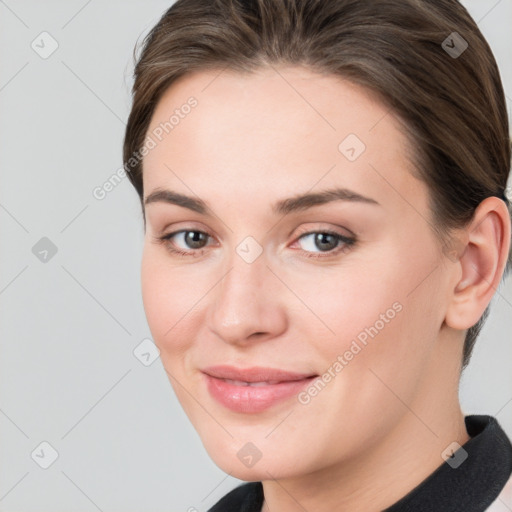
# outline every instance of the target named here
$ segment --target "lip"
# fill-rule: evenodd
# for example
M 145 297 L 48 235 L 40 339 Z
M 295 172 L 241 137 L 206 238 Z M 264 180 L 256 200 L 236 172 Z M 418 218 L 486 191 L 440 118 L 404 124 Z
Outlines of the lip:
M 319 375 L 291 372 L 279 369 L 260 367 L 254 367 L 243 369 L 222 365 L 204 368 L 202 371 L 205 377 L 207 389 L 213 398 L 232 411 L 246 413 L 256 413 L 261 412 L 275 404 L 296 395 L 314 379 Z M 241 383 L 268 383 L 254 386 Z M 229 382 L 225 380 L 234 381 L 238 382 Z

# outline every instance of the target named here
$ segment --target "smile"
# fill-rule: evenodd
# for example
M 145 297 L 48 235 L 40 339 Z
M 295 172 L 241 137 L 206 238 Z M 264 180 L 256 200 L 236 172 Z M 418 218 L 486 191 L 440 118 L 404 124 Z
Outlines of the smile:
M 242 370 L 231 367 L 212 367 L 203 372 L 207 391 L 214 400 L 231 411 L 242 413 L 258 413 L 295 396 L 303 390 L 317 375 L 300 374 L 269 369 L 255 368 L 247 370 Z M 240 378 L 241 374 L 245 377 Z

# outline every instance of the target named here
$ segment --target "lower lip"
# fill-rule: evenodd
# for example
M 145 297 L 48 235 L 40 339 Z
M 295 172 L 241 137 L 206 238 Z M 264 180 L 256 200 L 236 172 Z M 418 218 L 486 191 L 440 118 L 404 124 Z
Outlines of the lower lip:
M 277 384 L 271 384 L 257 387 L 251 386 L 235 385 L 218 378 L 212 377 L 204 373 L 207 383 L 207 388 L 211 395 L 219 402 L 226 407 L 235 412 L 250 413 L 257 413 L 262 411 L 281 401 L 296 395 L 313 380 L 316 376 L 310 377 L 302 380 L 282 382 Z

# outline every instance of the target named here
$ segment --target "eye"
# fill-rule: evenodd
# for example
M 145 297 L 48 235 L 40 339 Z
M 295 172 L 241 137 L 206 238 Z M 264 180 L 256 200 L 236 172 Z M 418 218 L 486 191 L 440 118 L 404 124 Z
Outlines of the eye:
M 319 258 L 333 256 L 341 252 L 346 252 L 356 241 L 355 237 L 349 237 L 335 231 L 327 230 L 312 231 L 301 234 L 297 239 L 295 243 L 302 240 L 307 242 L 302 245 L 306 248 L 299 251 L 308 258 Z M 207 244 L 209 238 L 213 238 L 208 233 L 197 230 L 181 230 L 158 237 L 155 237 L 157 242 L 164 244 L 169 252 L 182 256 L 188 256 L 197 257 L 203 254 L 203 249 Z M 180 240 L 184 249 L 177 248 L 176 240 Z M 314 251 L 319 248 L 319 252 Z
M 182 231 L 174 234 L 173 236 L 185 235 L 180 238 L 187 244 L 191 244 L 190 249 L 199 249 L 203 247 L 206 238 L 209 235 L 200 231 Z M 191 235 L 193 236 L 188 236 Z
M 184 256 L 198 256 L 202 254 L 196 254 L 195 251 L 200 251 L 204 246 L 208 238 L 211 238 L 209 234 L 202 231 L 194 230 L 182 230 L 167 234 L 161 237 L 156 237 L 158 242 L 164 243 L 170 252 Z M 180 239 L 185 246 L 189 245 L 189 251 L 179 249 L 175 247 L 175 243 L 171 241 L 173 239 Z
M 356 241 L 354 237 L 349 237 L 337 232 L 328 230 L 324 230 L 320 231 L 312 231 L 301 235 L 296 241 L 305 240 L 307 242 L 303 244 L 304 249 L 300 250 L 309 258 L 319 258 L 336 255 L 340 252 L 346 252 Z M 318 247 L 320 250 L 320 254 L 315 252 Z

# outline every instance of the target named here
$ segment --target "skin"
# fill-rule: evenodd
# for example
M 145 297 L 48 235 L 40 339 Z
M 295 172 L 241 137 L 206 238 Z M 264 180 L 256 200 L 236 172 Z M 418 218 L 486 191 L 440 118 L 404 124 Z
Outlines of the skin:
M 145 211 L 147 221 L 141 271 L 143 302 L 149 326 L 175 393 L 213 461 L 225 472 L 245 481 L 263 480 L 265 502 L 262 511 L 379 511 L 397 501 L 443 463 L 441 454 L 454 440 L 462 446 L 468 439 L 458 398 L 458 386 L 465 330 L 477 321 L 491 299 L 503 272 L 510 241 L 510 222 L 504 202 L 490 197 L 481 203 L 470 226 L 453 233 L 460 255 L 448 258 L 431 228 L 427 186 L 412 175 L 403 125 L 369 92 L 338 77 L 317 74 L 300 67 L 266 68 L 246 76 L 228 71 L 203 71 L 183 76 L 169 88 L 157 104 L 148 134 L 193 95 L 199 104 L 143 158 L 144 197 L 160 187 L 208 201 L 210 216 L 162 202 L 147 203 Z M 225 364 L 241 367 L 262 366 L 321 375 L 350 347 L 353 340 L 397 302 L 403 307 L 325 387 L 305 405 L 293 397 L 256 414 L 232 412 L 210 397 L 200 370 L 208 365 Z M 273 215 L 270 205 L 281 199 L 307 192 L 318 192 L 335 186 L 344 187 L 378 201 L 378 205 L 339 200 L 285 215 Z M 336 254 L 335 240 L 327 253 L 306 234 L 327 229 L 357 237 L 355 244 Z M 337 148 L 351 132 L 366 144 L 366 150 L 352 163 Z M 157 238 L 179 230 L 207 232 L 202 250 L 188 244 L 182 234 L 163 244 Z M 235 248 L 251 235 L 264 251 L 252 264 L 239 257 Z M 236 455 L 249 440 L 261 451 L 261 459 L 249 469 Z M 170 252 L 170 246 L 196 255 L 180 256 Z

